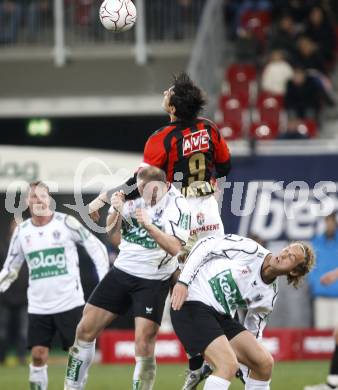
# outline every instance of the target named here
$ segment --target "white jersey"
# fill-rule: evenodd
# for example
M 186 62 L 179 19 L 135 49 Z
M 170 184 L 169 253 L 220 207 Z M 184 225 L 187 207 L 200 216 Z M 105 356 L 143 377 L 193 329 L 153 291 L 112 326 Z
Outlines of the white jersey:
M 208 237 L 199 241 L 192 250 L 180 276 L 179 281 L 188 285 L 189 289 L 188 301 L 200 301 L 221 313 L 228 314 L 233 317 L 237 309 L 247 309 L 248 312 L 243 325 L 258 338 L 261 337 L 268 316 L 271 312 L 277 295 L 277 281 L 267 284 L 262 281 L 261 274 L 261 269 L 264 259 L 270 252 L 253 240 L 243 237 L 231 234 L 220 237 Z
M 186 199 L 172 185 L 169 190 L 159 202 L 152 207 L 146 205 L 143 198 L 139 198 L 125 202 L 122 212 L 123 217 L 121 242 L 119 246 L 120 252 L 113 265 L 121 270 L 134 276 L 147 279 L 164 280 L 168 279 L 178 266 L 177 259 L 162 249 L 144 228 L 138 224 L 135 215 L 136 208 L 145 208 L 153 224 L 165 233 L 176 237 L 185 245 L 189 237 L 190 227 L 190 209 Z
M 28 312 L 34 314 L 53 314 L 67 311 L 84 304 L 84 298 L 82 286 L 80 280 L 79 261 L 76 244 L 84 246 L 95 265 L 100 281 L 109 269 L 109 263 L 107 249 L 97 238 L 73 217 L 59 212 L 55 212 L 52 219 L 48 224 L 41 226 L 34 225 L 31 219 L 25 221 L 16 228 L 12 236 L 7 258 L 4 264 L 4 269 L 18 271 L 26 259 L 29 271 L 28 304 Z

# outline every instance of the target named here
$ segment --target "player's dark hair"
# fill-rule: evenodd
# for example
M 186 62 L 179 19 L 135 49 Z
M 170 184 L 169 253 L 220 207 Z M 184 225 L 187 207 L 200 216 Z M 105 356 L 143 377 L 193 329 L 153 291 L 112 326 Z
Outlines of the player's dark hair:
M 206 101 L 204 96 L 202 90 L 196 86 L 190 78 L 187 73 L 184 72 L 174 77 L 173 84 L 173 93 L 170 98 L 170 105 L 174 106 L 176 110 L 175 115 L 178 119 L 183 120 L 192 120 L 196 118 L 205 105 Z
M 138 171 L 137 175 L 137 179 L 146 182 L 146 183 L 154 181 L 158 181 L 161 182 L 166 183 L 167 179 L 166 178 L 166 173 L 161 169 L 154 166 L 149 166 L 142 168 Z

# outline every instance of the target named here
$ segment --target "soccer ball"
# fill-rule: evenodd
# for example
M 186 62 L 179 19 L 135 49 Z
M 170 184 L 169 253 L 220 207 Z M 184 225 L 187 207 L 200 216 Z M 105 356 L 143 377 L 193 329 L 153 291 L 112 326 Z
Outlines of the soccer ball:
M 134 26 L 136 19 L 136 8 L 131 0 L 104 0 L 100 8 L 99 14 L 102 25 L 107 29 L 116 32 L 124 32 L 130 30 Z

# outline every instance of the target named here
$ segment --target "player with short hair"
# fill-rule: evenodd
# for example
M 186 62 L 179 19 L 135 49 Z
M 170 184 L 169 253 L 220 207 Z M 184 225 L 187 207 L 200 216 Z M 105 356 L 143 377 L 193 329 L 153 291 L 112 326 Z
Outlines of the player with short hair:
M 204 390 L 223 390 L 228 388 L 239 367 L 238 361 L 251 369 L 250 374 L 246 379 L 246 390 L 269 390 L 273 363 L 270 353 L 255 339 L 261 337 L 268 315 L 272 312 L 277 295 L 277 278 L 284 274 L 290 284 L 297 288 L 306 275 L 315 264 L 314 252 L 309 245 L 299 242 L 292 243 L 275 256 L 256 242 L 250 239 L 231 234 L 220 237 L 208 237 L 199 241 L 192 249 L 177 283 L 173 289 L 171 318 L 175 331 L 188 353 L 193 357 L 200 352 L 215 369 L 205 382 Z M 248 309 L 243 326 L 233 318 L 236 310 L 241 308 Z
M 67 351 L 74 341 L 76 327 L 80 319 L 84 303 L 84 297 L 80 279 L 79 269 L 80 265 L 76 245 L 83 246 L 95 264 L 99 280 L 101 280 L 108 270 L 109 262 L 106 247 L 73 217 L 63 213 L 51 211 L 51 198 L 48 186 L 42 182 L 35 182 L 30 184 L 27 194 L 27 203 L 31 214 L 31 218 L 18 225 L 13 234 L 9 248 L 7 258 L 0 273 L 0 292 L 6 291 L 17 277 L 23 263 L 26 259 L 29 271 L 28 304 L 29 325 L 28 330 L 28 346 L 31 350 L 32 360 L 30 367 L 29 381 L 32 389 L 41 390 L 46 390 L 48 385 L 47 362 L 52 340 L 58 331 L 64 348 Z
M 170 278 L 178 266 L 176 255 L 187 241 L 190 233 L 190 209 L 186 200 L 173 186 L 166 182 L 165 172 L 155 167 L 149 166 L 139 170 L 137 177 L 137 184 L 141 197 L 134 200 L 125 201 L 125 196 L 121 191 L 112 195 L 110 213 L 107 219 L 108 230 L 112 230 L 112 242 L 119 247 L 120 251 L 111 270 L 97 287 L 89 299 L 77 329 L 75 342 L 70 351 L 65 383 L 65 390 L 76 389 L 83 389 L 82 382 L 92 362 L 96 338 L 105 327 L 118 317 L 132 308 L 135 319 L 135 355 L 136 363 L 133 378 L 133 389 L 152 390 L 155 378 L 156 366 L 154 351 L 156 338 L 161 322 L 165 301 L 169 291 Z

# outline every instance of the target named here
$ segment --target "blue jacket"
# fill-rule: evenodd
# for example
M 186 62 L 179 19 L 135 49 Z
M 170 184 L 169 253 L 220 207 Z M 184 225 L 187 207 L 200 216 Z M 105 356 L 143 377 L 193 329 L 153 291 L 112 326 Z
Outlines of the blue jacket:
M 338 267 L 338 230 L 332 240 L 327 238 L 325 234 L 319 235 L 314 237 L 312 241 L 312 246 L 316 253 L 317 259 L 315 268 L 311 271 L 308 277 L 308 280 L 311 292 L 314 297 L 322 296 L 323 297 L 338 297 L 338 281 L 337 281 L 331 285 L 325 286 L 320 283 L 320 277 L 327 272 L 332 270 Z

